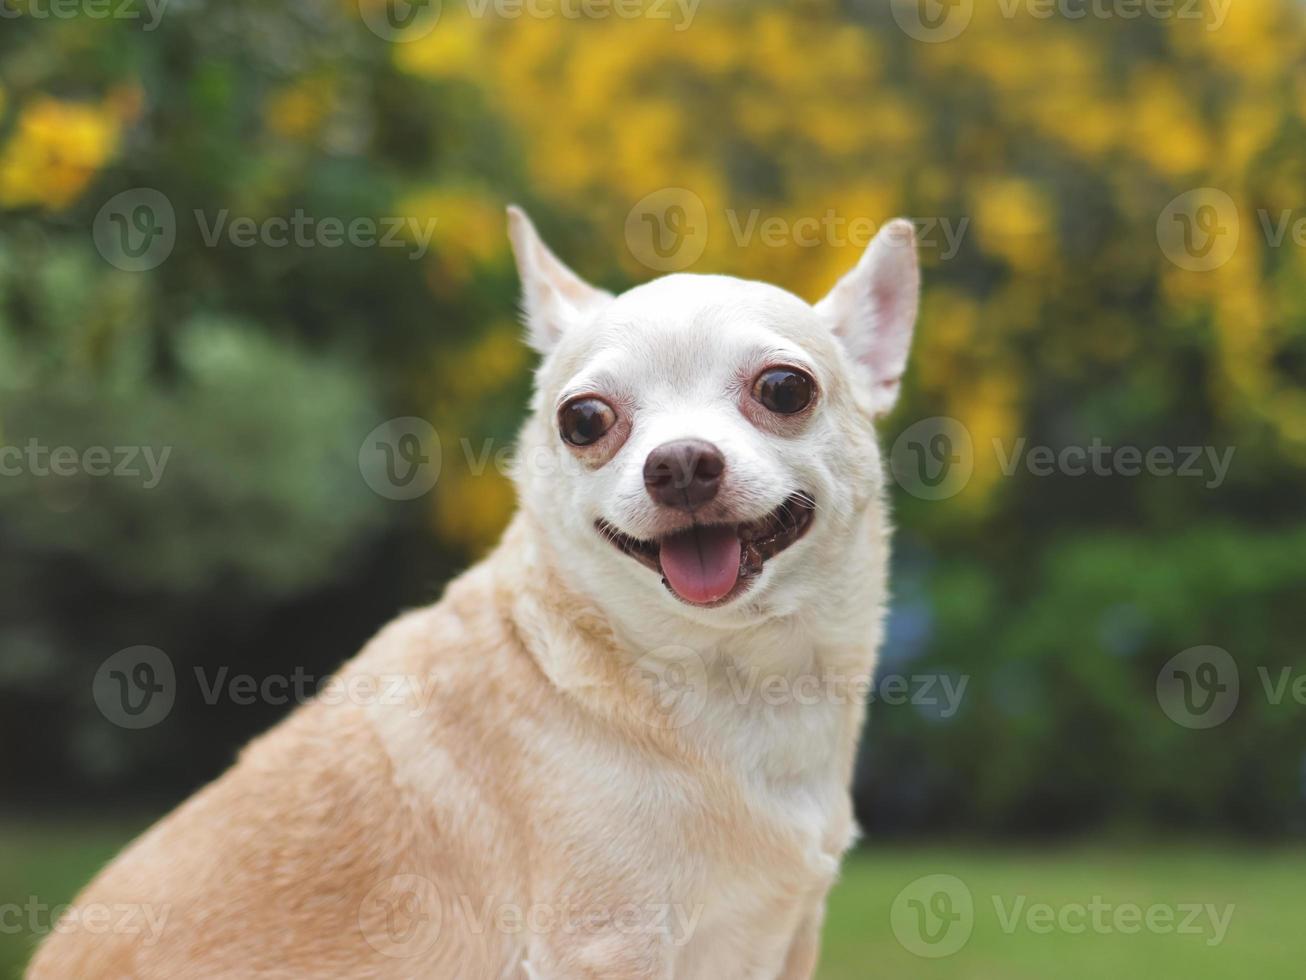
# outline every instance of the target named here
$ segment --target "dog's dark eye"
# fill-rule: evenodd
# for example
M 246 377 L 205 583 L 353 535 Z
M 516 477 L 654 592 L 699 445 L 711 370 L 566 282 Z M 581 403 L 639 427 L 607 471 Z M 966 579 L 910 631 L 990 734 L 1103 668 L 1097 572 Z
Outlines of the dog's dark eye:
M 616 413 L 608 404 L 597 398 L 580 398 L 566 404 L 559 413 L 559 421 L 561 433 L 565 441 L 576 446 L 587 446 L 595 442 L 611 428 L 616 420 Z
M 779 367 L 768 369 L 760 374 L 754 384 L 753 397 L 766 408 L 778 414 L 788 415 L 800 412 L 810 404 L 815 392 L 815 383 L 810 376 L 794 368 Z

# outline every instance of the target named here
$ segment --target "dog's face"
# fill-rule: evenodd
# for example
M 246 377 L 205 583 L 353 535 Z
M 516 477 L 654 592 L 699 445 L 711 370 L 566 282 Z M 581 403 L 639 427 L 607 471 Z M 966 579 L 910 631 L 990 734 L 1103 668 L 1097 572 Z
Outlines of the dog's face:
M 613 297 L 584 283 L 550 254 L 523 213 L 510 209 L 510 232 L 520 267 L 530 342 L 544 357 L 516 474 L 523 503 L 543 525 L 573 585 L 587 593 L 655 604 L 700 622 L 732 627 L 795 611 L 828 591 L 849 569 L 839 566 L 868 507 L 880 507 L 881 464 L 871 421 L 895 403 L 916 313 L 918 274 L 911 225 L 900 221 L 886 227 L 847 276 L 816 307 L 775 286 L 718 276 L 670 275 Z

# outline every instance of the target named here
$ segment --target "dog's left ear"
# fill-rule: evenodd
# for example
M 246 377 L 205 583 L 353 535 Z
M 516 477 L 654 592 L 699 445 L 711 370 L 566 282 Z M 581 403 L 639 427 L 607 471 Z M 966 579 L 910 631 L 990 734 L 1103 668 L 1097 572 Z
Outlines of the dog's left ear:
M 896 403 L 905 369 L 918 308 L 920 278 L 913 224 L 905 219 L 896 219 L 882 228 L 866 249 L 855 268 L 843 276 L 825 297 L 816 304 L 816 309 L 830 324 L 834 332 L 854 359 L 869 372 L 875 416 L 886 414 Z
M 526 321 L 528 344 L 541 354 L 547 355 L 556 345 L 565 331 L 611 300 L 611 295 L 584 282 L 552 253 L 544 243 L 524 211 L 514 205 L 508 207 L 508 228 L 522 285 L 522 306 Z

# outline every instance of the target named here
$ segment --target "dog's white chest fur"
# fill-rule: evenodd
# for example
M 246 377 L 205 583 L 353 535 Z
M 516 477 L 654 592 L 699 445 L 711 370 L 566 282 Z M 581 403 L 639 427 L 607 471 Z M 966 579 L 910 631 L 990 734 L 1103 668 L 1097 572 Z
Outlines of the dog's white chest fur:
M 770 839 L 764 859 L 739 863 L 740 853 L 733 852 L 705 862 L 705 875 L 696 896 L 702 904 L 697 931 L 678 956 L 677 977 L 711 978 L 732 977 L 772 978 L 815 900 L 824 895 L 835 879 L 843 850 L 851 842 L 852 828 L 844 782 L 832 761 L 840 756 L 836 737 L 841 725 L 837 712 L 821 709 L 800 719 L 751 718 L 735 733 L 739 740 L 766 747 L 745 753 L 754 768 L 742 770 L 741 788 L 757 837 Z

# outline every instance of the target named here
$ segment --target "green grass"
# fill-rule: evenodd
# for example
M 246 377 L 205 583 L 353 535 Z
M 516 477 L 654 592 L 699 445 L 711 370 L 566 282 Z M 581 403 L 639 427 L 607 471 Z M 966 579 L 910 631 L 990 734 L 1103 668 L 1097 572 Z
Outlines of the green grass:
M 851 857 L 830 902 L 820 980 L 1125 980 L 1195 980 L 1299 975 L 1306 952 L 1306 851 L 1242 849 L 1185 844 L 1150 848 L 1097 846 L 1040 850 L 997 850 L 965 846 L 871 850 Z M 135 831 L 120 827 L 85 829 L 0 825 L 0 910 L 23 906 L 31 895 L 50 905 L 64 903 Z M 970 893 L 973 909 L 970 937 L 954 954 L 934 959 L 914 955 L 894 934 L 895 899 L 918 878 L 938 874 L 958 879 Z M 1181 906 L 1234 906 L 1226 934 L 1219 943 L 1206 915 L 1193 922 L 1197 935 L 1145 928 L 1130 934 L 1112 927 L 1114 910 L 1127 905 L 1171 911 L 1177 922 L 1186 915 Z M 13 912 L 0 916 L 0 977 L 18 977 L 34 941 L 29 930 L 15 931 Z M 1049 905 L 1055 914 L 1096 902 L 1109 910 L 1097 913 L 1107 928 L 1095 929 L 1090 911 L 1082 931 L 1031 928 L 1030 909 Z M 917 911 L 905 903 L 915 897 L 929 903 L 938 887 L 908 892 L 899 903 L 898 931 L 910 942 L 919 935 Z M 936 946 L 920 945 L 935 952 L 965 929 L 963 919 Z M 963 894 L 952 884 L 954 912 Z M 1023 897 L 1022 914 L 1010 919 Z
M 1299 850 L 1241 850 L 1225 846 L 1175 845 L 1114 849 L 1101 845 L 1090 848 L 1019 851 L 963 847 L 872 851 L 853 857 L 830 901 L 820 977 L 825 980 L 1073 980 L 1153 980 L 1300 976 L 1306 953 L 1306 852 Z M 974 925 L 968 941 L 952 955 L 936 959 L 920 958 L 898 941 L 890 921 L 896 897 L 916 879 L 933 873 L 954 876 L 971 892 Z M 1029 928 L 1029 909 L 1046 904 L 1061 914 L 1069 906 L 1090 906 L 1096 900 L 1112 909 L 1097 914 L 1107 929 L 1095 929 L 1091 909 L 1083 927 L 1073 911 L 1066 920 L 1073 932 L 1053 926 L 1046 933 Z M 1221 942 L 1205 914 L 1193 924 L 1199 935 L 1175 931 L 1187 913 L 1181 905 L 1234 906 Z M 1111 917 L 1122 906 L 1153 907 L 1157 930 L 1142 928 L 1131 934 L 1114 928 Z M 909 909 L 901 930 L 909 942 L 919 936 L 916 911 Z M 1173 910 L 1175 922 L 1164 932 L 1166 910 Z M 941 930 L 939 949 L 952 937 Z M 1023 895 L 1022 915 L 1012 918 Z
M 36 902 L 52 907 L 68 902 L 100 867 L 112 857 L 140 828 L 117 826 L 78 828 L 0 824 L 0 978 L 18 977 L 37 941 L 27 924 L 30 920 L 29 903 Z M 38 910 L 38 922 L 48 923 L 47 912 Z

